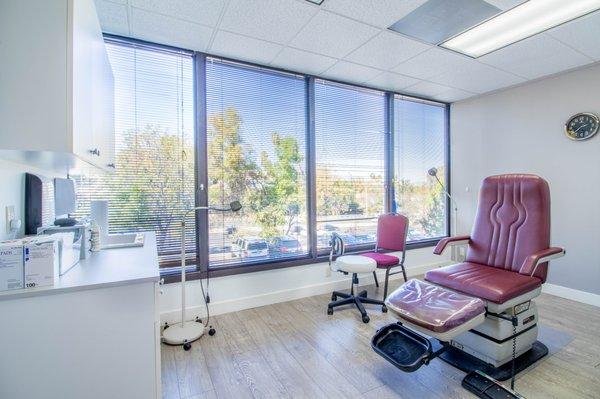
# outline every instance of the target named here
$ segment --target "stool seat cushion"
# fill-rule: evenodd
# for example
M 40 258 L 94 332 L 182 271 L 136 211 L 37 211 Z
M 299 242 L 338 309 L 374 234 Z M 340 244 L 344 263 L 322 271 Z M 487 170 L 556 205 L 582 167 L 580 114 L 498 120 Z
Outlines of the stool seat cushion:
M 400 261 L 398 257 L 396 256 L 375 252 L 362 253 L 361 256 L 368 257 L 375 260 L 378 268 L 387 268 L 392 267 L 398 265 Z
M 389 295 L 385 302 L 386 306 L 398 317 L 432 332 L 441 333 L 451 330 L 468 322 L 476 317 L 485 313 L 485 304 L 481 299 L 463 295 L 423 281 L 411 279 Z
M 337 258 L 332 264 L 332 269 L 335 271 L 339 271 L 351 273 L 364 273 L 373 272 L 377 268 L 377 264 L 375 260 L 363 256 L 357 255 L 344 255 Z

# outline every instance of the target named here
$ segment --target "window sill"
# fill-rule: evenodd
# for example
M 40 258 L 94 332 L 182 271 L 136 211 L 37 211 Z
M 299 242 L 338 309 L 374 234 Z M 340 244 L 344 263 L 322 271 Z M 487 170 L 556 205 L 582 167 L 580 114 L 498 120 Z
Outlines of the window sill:
M 279 269 L 328 262 L 328 254 L 320 254 L 315 257 L 308 256 L 300 258 L 296 258 L 285 260 L 275 260 L 268 262 L 231 265 L 210 269 L 210 277 L 220 277 Z M 182 280 L 180 270 L 174 269 L 168 270 L 161 270 L 161 276 L 164 280 L 164 284 L 178 283 Z M 438 238 L 416 241 L 407 244 L 407 250 L 411 250 L 429 247 L 434 247 L 443 237 Z M 206 270 L 202 271 L 188 271 L 186 274 L 186 280 L 188 281 L 206 278 Z M 348 251 L 347 254 L 357 254 L 368 251 L 368 249 L 360 248 L 354 251 Z M 193 264 L 193 261 L 188 264 Z

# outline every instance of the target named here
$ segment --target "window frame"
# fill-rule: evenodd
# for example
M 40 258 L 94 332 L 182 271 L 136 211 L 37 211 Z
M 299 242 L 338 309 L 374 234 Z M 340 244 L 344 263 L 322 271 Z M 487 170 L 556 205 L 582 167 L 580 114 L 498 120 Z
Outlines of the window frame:
M 397 91 L 383 90 L 365 85 L 360 85 L 333 79 L 328 79 L 304 73 L 253 63 L 201 52 L 105 33 L 103 38 L 107 41 L 173 53 L 192 54 L 194 72 L 195 164 L 196 189 L 195 196 L 197 206 L 206 206 L 208 201 L 207 146 L 206 70 L 206 58 L 212 58 L 286 74 L 302 75 L 305 81 L 306 121 L 306 189 L 309 254 L 283 259 L 262 260 L 224 265 L 209 269 L 209 255 L 208 240 L 201 240 L 197 237 L 208 236 L 208 217 L 206 212 L 196 212 L 196 242 L 197 258 L 187 260 L 186 280 L 206 279 L 208 273 L 212 277 L 217 277 L 279 269 L 325 262 L 328 260 L 328 254 L 317 250 L 316 215 L 316 156 L 315 133 L 315 85 L 317 80 L 330 82 L 360 89 L 372 90 L 382 93 L 385 98 L 384 116 L 385 132 L 384 168 L 384 204 L 385 212 L 390 212 L 393 199 L 392 183 L 394 175 L 394 97 L 401 96 L 410 100 L 432 103 L 444 108 L 445 121 L 445 173 L 446 189 L 451 192 L 451 161 L 450 104 L 432 99 L 410 95 Z M 446 197 L 446 236 L 407 242 L 407 250 L 436 246 L 441 239 L 450 236 L 452 216 L 450 199 Z M 166 284 L 180 282 L 180 273 L 179 260 L 161 264 L 160 273 Z M 371 244 L 352 246 L 352 253 L 358 253 L 374 248 Z

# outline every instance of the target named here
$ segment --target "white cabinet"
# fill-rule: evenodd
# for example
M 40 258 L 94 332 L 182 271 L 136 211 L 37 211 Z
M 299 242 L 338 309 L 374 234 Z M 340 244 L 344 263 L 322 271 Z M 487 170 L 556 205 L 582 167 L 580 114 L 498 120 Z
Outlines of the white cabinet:
M 108 170 L 114 162 L 114 83 L 112 71 L 104 43 L 93 0 L 1 0 L 0 5 L 0 102 L 0 156 L 43 168 L 61 171 L 82 167 L 88 164 Z

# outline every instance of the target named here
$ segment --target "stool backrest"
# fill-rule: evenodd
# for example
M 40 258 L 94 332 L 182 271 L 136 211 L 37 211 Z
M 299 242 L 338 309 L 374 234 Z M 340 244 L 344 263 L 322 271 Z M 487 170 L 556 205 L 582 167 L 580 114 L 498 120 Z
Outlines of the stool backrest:
M 409 221 L 407 217 L 403 215 L 394 213 L 390 213 L 379 216 L 377 230 L 377 249 L 380 249 L 396 251 L 404 251 L 406 243 Z

